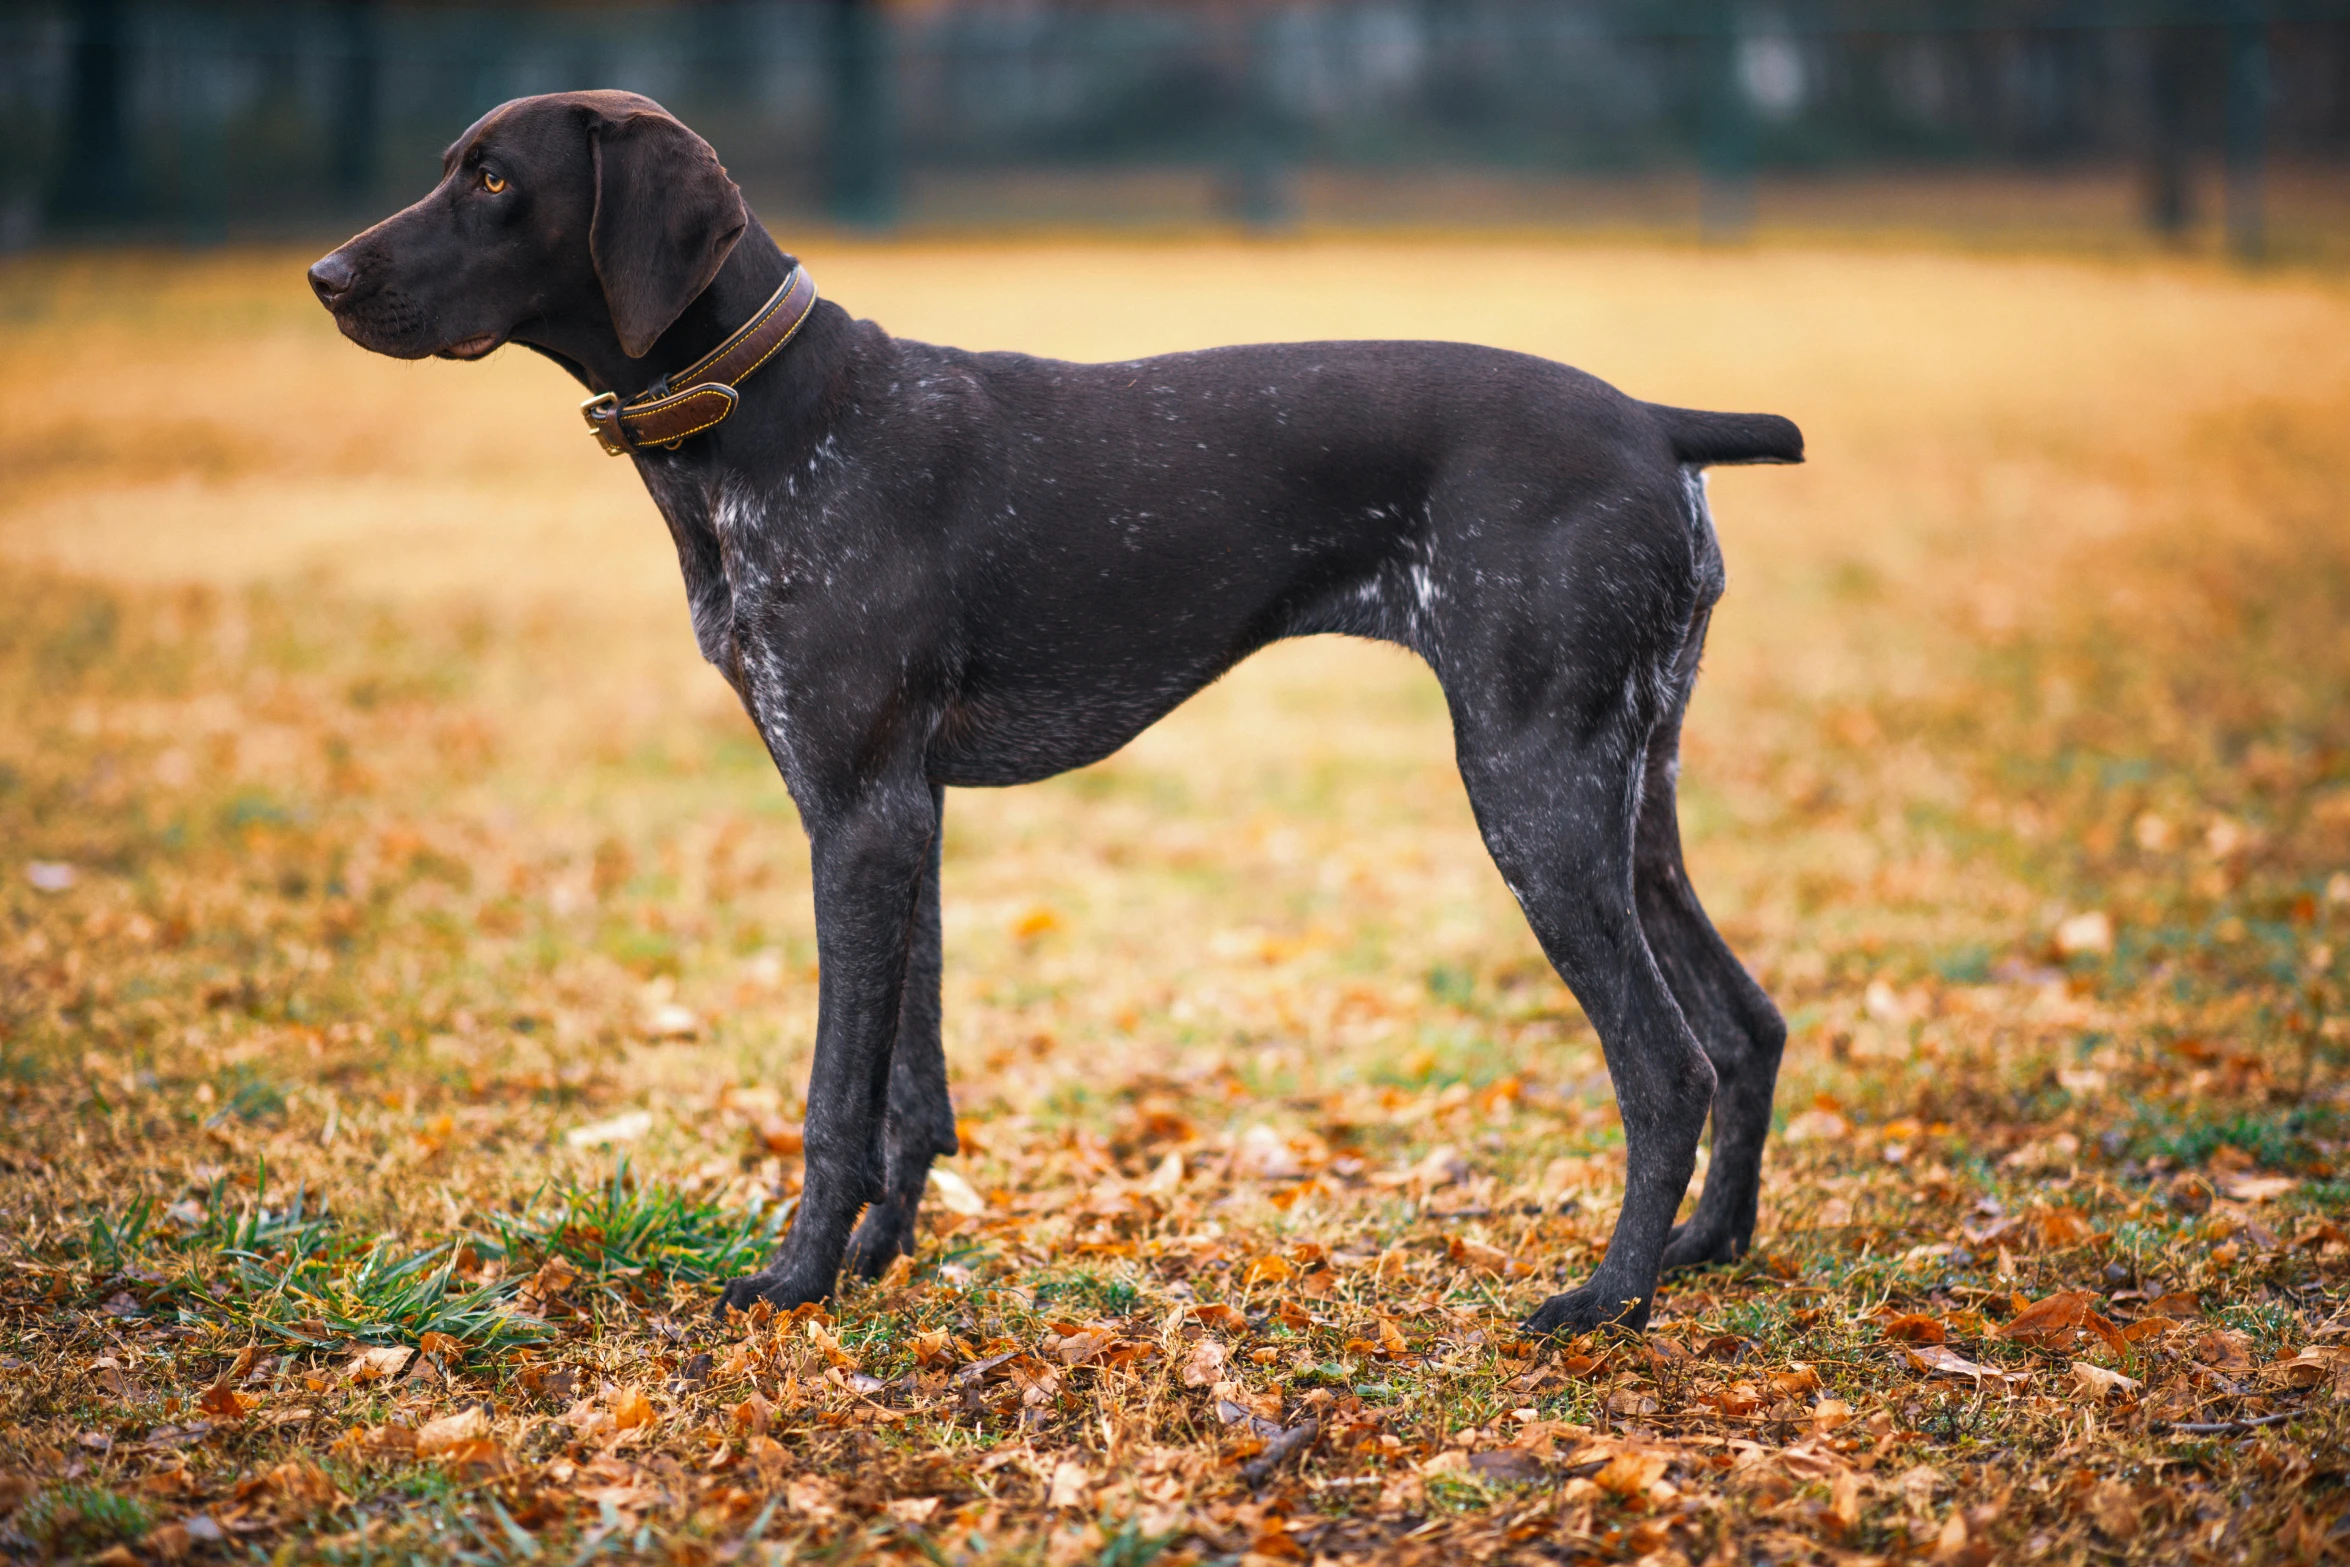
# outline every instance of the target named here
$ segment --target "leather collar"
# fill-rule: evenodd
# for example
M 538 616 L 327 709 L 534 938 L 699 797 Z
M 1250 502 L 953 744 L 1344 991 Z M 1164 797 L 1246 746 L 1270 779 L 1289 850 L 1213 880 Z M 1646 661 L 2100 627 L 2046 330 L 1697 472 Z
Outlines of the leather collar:
M 649 448 L 673 449 L 686 438 L 716 426 L 733 412 L 739 400 L 736 388 L 782 349 L 798 332 L 817 303 L 817 291 L 804 266 L 795 264 L 790 276 L 751 319 L 707 355 L 623 403 L 618 393 L 607 391 L 585 400 L 580 408 L 588 426 L 607 454 L 615 456 Z

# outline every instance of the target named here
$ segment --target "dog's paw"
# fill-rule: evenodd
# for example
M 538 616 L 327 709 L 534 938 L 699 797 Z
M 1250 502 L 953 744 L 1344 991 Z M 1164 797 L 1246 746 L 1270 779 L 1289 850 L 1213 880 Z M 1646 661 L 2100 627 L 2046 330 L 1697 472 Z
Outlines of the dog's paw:
M 765 1301 L 779 1311 L 787 1311 L 799 1305 L 824 1299 L 831 1291 L 823 1288 L 811 1289 L 780 1273 L 758 1273 L 730 1281 L 723 1286 L 713 1314 L 722 1321 L 730 1311 L 748 1311 L 756 1302 Z
M 1688 1222 L 1674 1227 L 1660 1260 L 1660 1274 L 1734 1262 L 1750 1250 L 1750 1242 L 1726 1231 L 1696 1230 Z
M 1653 1301 L 1653 1295 L 1617 1298 L 1620 1292 L 1604 1290 L 1588 1285 L 1550 1297 L 1522 1323 L 1523 1333 L 1568 1338 L 1611 1326 L 1635 1332 L 1645 1331 Z
M 913 1253 L 916 1230 L 914 1205 L 885 1202 L 870 1203 L 852 1235 L 845 1256 L 844 1267 L 856 1276 L 865 1280 L 879 1279 L 899 1254 Z

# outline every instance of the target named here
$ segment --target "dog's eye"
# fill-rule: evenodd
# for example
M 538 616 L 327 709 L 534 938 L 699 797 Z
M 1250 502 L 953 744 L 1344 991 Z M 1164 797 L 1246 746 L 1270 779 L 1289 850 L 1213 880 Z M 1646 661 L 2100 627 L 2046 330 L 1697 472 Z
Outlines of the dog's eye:
M 480 178 L 481 189 L 491 194 L 501 194 L 507 187 L 508 183 L 506 179 L 494 173 L 484 171 Z

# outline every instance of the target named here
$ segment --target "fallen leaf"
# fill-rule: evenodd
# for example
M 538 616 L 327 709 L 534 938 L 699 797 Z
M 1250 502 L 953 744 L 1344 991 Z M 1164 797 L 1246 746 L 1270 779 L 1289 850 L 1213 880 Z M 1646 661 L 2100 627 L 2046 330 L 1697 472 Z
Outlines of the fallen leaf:
M 654 1006 L 642 1018 L 640 1025 L 641 1036 L 650 1041 L 691 1040 L 701 1033 L 701 1021 L 692 1010 L 674 1001 Z
M 941 1504 L 941 1497 L 926 1497 L 893 1499 L 885 1504 L 885 1510 L 889 1517 L 899 1522 L 917 1526 L 926 1523 L 937 1511 Z
M 2083 1216 L 2069 1208 L 2058 1208 L 2035 1216 L 2032 1224 L 2041 1245 L 2049 1249 L 2064 1249 L 2084 1243 L 2094 1234 L 2093 1228 Z
M 2141 1381 L 2082 1360 L 2071 1364 L 2070 1373 L 2079 1391 L 2092 1399 L 2101 1399 L 2110 1394 L 2117 1393 L 2125 1397 L 2134 1397 L 2142 1388 Z
M 2044 1348 L 2055 1348 L 2071 1341 L 2089 1317 L 2094 1296 L 2085 1291 L 2061 1291 L 2027 1306 L 1999 1329 L 1999 1337 Z
M 1227 1350 L 1221 1341 L 1211 1337 L 1203 1337 L 1193 1345 L 1182 1370 L 1181 1379 L 1184 1385 L 1190 1387 L 1207 1387 L 1218 1381 L 1227 1358 Z
M 2067 958 L 2083 955 L 2111 953 L 2114 942 L 2114 927 L 2110 916 L 2102 911 L 2087 911 L 2069 917 L 2059 922 L 2054 933 L 2054 944 L 2059 954 Z
M 1883 1322 L 1881 1331 L 1886 1339 L 1898 1342 L 1918 1344 L 1941 1344 L 1947 1339 L 1947 1330 L 1942 1321 L 1931 1315 L 1912 1312 L 1894 1316 Z
M 489 1427 L 489 1417 L 480 1405 L 469 1405 L 456 1412 L 426 1423 L 415 1432 L 414 1445 L 417 1456 L 424 1458 L 440 1457 L 485 1436 Z
M 1047 1506 L 1056 1510 L 1084 1505 L 1092 1479 L 1083 1465 L 1071 1460 L 1064 1459 L 1056 1466 L 1050 1482 Z
M 784 1496 L 787 1506 L 794 1512 L 818 1521 L 823 1521 L 838 1516 L 839 1510 L 834 1500 L 832 1489 L 826 1482 L 811 1475 L 792 1478 L 784 1487 Z
M 1645 1496 L 1651 1484 L 1660 1478 L 1669 1465 L 1668 1457 L 1660 1453 L 1638 1450 L 1624 1450 L 1612 1458 L 1590 1479 L 1603 1491 L 1623 1499 Z
M 1769 1379 L 1773 1390 L 1783 1397 L 1791 1397 L 1820 1388 L 1822 1383 L 1815 1367 L 1795 1362 L 1788 1371 L 1775 1374 Z
M 1291 1276 L 1292 1270 L 1288 1260 L 1274 1253 L 1252 1259 L 1243 1275 L 1243 1285 L 1286 1282 Z
M 633 1141 L 644 1136 L 652 1128 L 653 1120 L 650 1112 L 634 1111 L 576 1128 L 565 1134 L 566 1145 L 575 1148 L 584 1148 L 598 1145 Z
M 196 1401 L 197 1407 L 206 1413 L 231 1422 L 240 1421 L 246 1413 L 258 1405 L 260 1401 L 256 1396 L 240 1393 L 223 1381 L 206 1388 Z
M 1783 1140 L 1790 1144 L 1824 1141 L 1840 1141 L 1849 1137 L 1853 1126 L 1845 1117 L 1833 1110 L 1815 1107 L 1791 1118 L 1784 1129 Z
M 1862 1513 L 1859 1476 L 1851 1469 L 1837 1471 L 1831 1482 L 1831 1494 L 1828 1516 L 1840 1534 L 1848 1534 L 1858 1526 Z
M 2233 1330 L 2214 1329 L 2199 1336 L 2190 1347 L 2190 1353 L 2197 1362 L 2214 1369 L 2247 1369 L 2252 1364 L 2249 1353 L 2251 1341 L 2247 1335 Z
M 1766 1401 L 1760 1390 L 1753 1383 L 1738 1383 L 1722 1389 L 1711 1395 L 1709 1402 L 1723 1414 L 1735 1417 L 1744 1416 L 1763 1406 Z
M 2273 1362 L 2261 1369 L 2264 1375 L 2302 1388 L 2350 1376 L 2350 1348 L 2335 1346 L 2309 1346 L 2292 1357 Z
M 2219 1176 L 2216 1183 L 2229 1198 L 2240 1202 L 2259 1203 L 2283 1196 L 2297 1189 L 2301 1183 L 2293 1177 L 2232 1174 Z
M 390 1346 L 360 1350 L 347 1366 L 348 1379 L 359 1384 L 395 1377 L 405 1368 L 415 1351 L 407 1346 Z
M 1497 1248 L 1466 1240 L 1456 1235 L 1449 1240 L 1447 1260 L 1455 1265 L 1498 1276 L 1508 1272 L 1510 1260 L 1508 1254 Z
M 627 1430 L 653 1423 L 657 1417 L 654 1407 L 641 1391 L 630 1388 L 613 1401 L 612 1414 L 615 1429 Z M 811 1329 L 816 1325 L 811 1321 Z
M 986 1200 L 960 1175 L 943 1167 L 933 1166 L 928 1175 L 929 1184 L 936 1190 L 940 1204 L 950 1212 L 967 1217 L 983 1216 L 987 1208 Z
M 2005 1385 L 2019 1386 L 2029 1381 L 2029 1373 L 2005 1371 L 1968 1360 L 1943 1346 L 1935 1345 L 1906 1346 L 1904 1352 L 1911 1366 L 1933 1376 L 1962 1377 L 1982 1382 L 1986 1380 Z
M 1548 1470 L 1536 1455 L 1521 1447 L 1511 1447 L 1476 1453 L 1469 1456 L 1468 1467 L 1477 1477 L 1490 1483 L 1526 1484 L 1544 1480 Z
M 323 1469 L 313 1463 L 297 1460 L 275 1465 L 260 1477 L 265 1488 L 290 1503 L 302 1513 L 330 1512 L 343 1504 L 346 1499 Z
M 2137 1536 L 2144 1521 L 2144 1503 L 2132 1486 L 2109 1481 L 2096 1485 L 2087 1498 L 2087 1511 L 2100 1532 L 2117 1544 L 2125 1544 Z

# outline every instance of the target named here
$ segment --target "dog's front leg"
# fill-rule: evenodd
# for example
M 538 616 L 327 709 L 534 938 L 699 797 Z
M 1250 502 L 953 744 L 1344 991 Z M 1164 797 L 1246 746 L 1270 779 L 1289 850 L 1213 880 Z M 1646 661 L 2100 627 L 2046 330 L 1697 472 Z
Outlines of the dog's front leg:
M 914 914 L 892 1063 L 884 1130 L 884 1195 L 869 1204 L 850 1241 L 845 1266 L 865 1278 L 879 1278 L 899 1255 L 914 1253 L 919 1208 L 932 1160 L 956 1153 L 958 1141 L 941 1040 L 942 941 L 940 879 L 943 827 L 943 789 L 934 789 L 942 830 L 934 835 Z
M 932 789 L 917 777 L 868 785 L 852 803 L 810 824 L 820 972 L 817 1040 L 807 1097 L 804 1187 L 790 1230 L 762 1272 L 728 1284 L 719 1307 L 744 1308 L 758 1298 L 786 1308 L 828 1297 L 834 1286 L 852 1226 L 865 1203 L 884 1197 L 880 1143 L 918 895 L 939 823 Z

